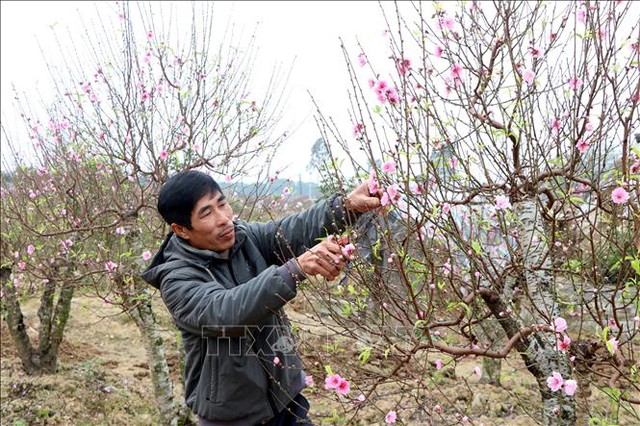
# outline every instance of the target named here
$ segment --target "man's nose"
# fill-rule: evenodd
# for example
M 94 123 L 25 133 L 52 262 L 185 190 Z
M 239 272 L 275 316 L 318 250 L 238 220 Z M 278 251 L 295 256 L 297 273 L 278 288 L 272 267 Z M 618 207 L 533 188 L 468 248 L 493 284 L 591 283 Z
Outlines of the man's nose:
M 228 224 L 229 220 L 229 217 L 221 211 L 216 211 L 215 213 L 214 211 L 215 217 L 215 223 L 218 225 L 224 225 Z

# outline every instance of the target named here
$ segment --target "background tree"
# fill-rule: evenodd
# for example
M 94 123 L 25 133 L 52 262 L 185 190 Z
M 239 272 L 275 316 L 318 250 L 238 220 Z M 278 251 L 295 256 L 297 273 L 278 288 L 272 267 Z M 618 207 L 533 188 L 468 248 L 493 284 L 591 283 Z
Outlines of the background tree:
M 48 60 L 55 100 L 43 99 L 41 109 L 33 99 L 16 94 L 16 107 L 20 112 L 29 137 L 14 136 L 3 122 L 1 130 L 11 152 L 3 152 L 2 252 L 3 304 L 14 340 L 27 373 L 54 373 L 58 350 L 74 292 L 79 288 L 115 305 L 132 318 L 142 335 L 161 420 L 165 424 L 176 424 L 189 415 L 182 404 L 175 402 L 163 341 L 156 318 L 154 294 L 139 276 L 168 230 L 156 213 L 157 189 L 173 172 L 196 167 L 213 173 L 220 182 L 230 182 L 242 176 L 268 182 L 269 158 L 285 137 L 271 134 L 280 105 L 278 69 L 261 90 L 249 79 L 256 54 L 253 36 L 245 41 L 214 34 L 212 4 L 192 3 L 187 14 L 188 25 L 179 24 L 185 17 L 186 8 L 167 9 L 157 5 L 122 2 L 113 9 L 108 5 L 98 5 L 100 22 L 85 22 L 83 39 L 58 40 L 59 51 Z M 39 314 L 39 349 L 32 348 L 20 307 L 21 295 L 42 293 Z M 239 204 L 238 211 L 253 207 Z M 254 163 L 260 153 L 260 168 Z
M 319 175 L 320 187 L 320 191 L 323 196 L 329 196 L 332 190 L 329 180 L 331 177 L 331 168 L 335 169 L 332 153 L 330 151 L 330 146 L 328 146 L 323 138 L 318 138 L 313 145 L 311 151 L 311 156 L 307 168 L 308 171 Z
M 382 270 L 361 257 L 351 263 L 349 284 L 333 289 L 320 282 L 312 285 L 330 317 L 319 317 L 341 337 L 340 345 L 361 347 L 359 362 L 342 367 L 371 404 L 379 401 L 387 383 L 398 386 L 392 414 L 407 423 L 429 419 L 464 420 L 468 407 L 438 398 L 437 369 L 477 356 L 500 360 L 517 353 L 538 384 L 543 408 L 531 417 L 546 424 L 574 424 L 584 416 L 598 418 L 580 393 L 594 387 L 608 395 L 614 405 L 609 421 L 617 421 L 617 415 L 638 421 L 639 364 L 637 359 L 639 318 L 638 276 L 640 272 L 639 148 L 632 145 L 633 132 L 639 128 L 640 81 L 638 43 L 640 29 L 628 2 L 595 2 L 565 3 L 515 2 L 473 3 L 398 3 L 387 17 L 388 50 L 383 56 L 361 44 L 354 51 L 343 46 L 352 87 L 350 116 L 354 128 L 346 130 L 318 111 L 324 141 L 343 150 L 357 177 L 384 191 L 383 205 L 401 215 L 405 233 L 390 232 L 388 213 L 376 222 L 377 236 L 371 243 L 374 254 L 381 246 L 390 251 Z M 502 338 L 490 341 L 481 337 L 490 320 L 500 325 Z M 372 319 L 363 313 L 374 294 L 382 314 Z M 344 176 L 333 170 L 334 188 L 343 189 Z M 349 411 L 349 418 L 357 418 L 358 409 Z

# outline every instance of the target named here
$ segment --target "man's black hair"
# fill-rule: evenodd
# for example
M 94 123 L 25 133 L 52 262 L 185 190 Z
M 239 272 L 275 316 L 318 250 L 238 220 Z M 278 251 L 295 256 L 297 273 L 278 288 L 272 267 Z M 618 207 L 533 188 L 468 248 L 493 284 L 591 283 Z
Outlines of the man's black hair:
M 175 223 L 179 225 L 184 226 L 188 229 L 192 229 L 190 220 L 191 214 L 196 204 L 203 196 L 218 193 L 222 193 L 220 186 L 212 177 L 202 172 L 194 170 L 186 170 L 178 173 L 172 176 L 160 189 L 157 206 L 158 211 L 165 221 L 169 224 Z

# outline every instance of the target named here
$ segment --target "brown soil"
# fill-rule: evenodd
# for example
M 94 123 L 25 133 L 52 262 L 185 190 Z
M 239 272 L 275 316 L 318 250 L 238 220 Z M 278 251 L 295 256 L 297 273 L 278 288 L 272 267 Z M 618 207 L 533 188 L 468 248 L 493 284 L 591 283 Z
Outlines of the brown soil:
M 24 374 L 4 319 L 1 331 L 1 360 L 0 415 L 2 425 L 159 425 L 144 349 L 136 326 L 114 306 L 106 305 L 94 298 L 79 296 L 74 299 L 71 316 L 60 352 L 58 374 L 31 378 Z M 392 405 L 401 398 L 394 383 L 381 384 L 363 405 L 357 401 L 360 390 L 354 387 L 346 399 L 327 392 L 323 386 L 324 366 L 329 365 L 347 375 L 358 362 L 359 349 L 341 345 L 338 338 L 333 349 L 327 348 L 318 329 L 318 322 L 303 301 L 297 301 L 287 309 L 294 325 L 304 331 L 301 351 L 308 370 L 315 378 L 315 386 L 304 391 L 312 405 L 311 413 L 317 425 L 383 425 L 386 412 L 393 408 L 398 412 L 398 424 L 415 425 L 438 425 L 461 424 L 461 414 L 469 417 L 471 425 L 531 425 L 537 423 L 540 398 L 534 382 L 518 357 L 510 357 L 502 366 L 502 387 L 483 384 L 472 373 L 473 367 L 479 364 L 480 360 L 465 360 L 431 375 L 417 385 L 430 389 L 429 398 L 399 407 Z M 611 425 L 611 406 L 600 391 L 593 389 L 590 395 L 584 395 L 578 400 L 582 411 L 589 414 L 578 424 L 587 424 L 589 417 L 608 418 Z M 168 357 L 174 379 L 178 382 L 176 334 L 160 301 L 156 306 L 163 325 Z M 26 301 L 23 308 L 31 337 L 37 336 L 37 299 Z M 638 418 L 637 407 L 635 417 L 626 416 L 622 412 L 618 425 L 637 424 L 625 418 Z M 442 415 L 428 414 L 437 401 L 443 406 Z M 371 363 L 384 367 L 384 359 L 374 354 Z M 175 388 L 176 398 L 182 398 L 179 386 Z

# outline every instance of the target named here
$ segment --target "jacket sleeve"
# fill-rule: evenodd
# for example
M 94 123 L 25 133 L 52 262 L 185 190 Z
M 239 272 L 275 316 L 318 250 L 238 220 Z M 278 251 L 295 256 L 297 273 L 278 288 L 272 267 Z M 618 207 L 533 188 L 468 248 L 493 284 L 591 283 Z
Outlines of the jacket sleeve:
M 181 268 L 171 272 L 162 280 L 161 295 L 178 328 L 193 334 L 200 334 L 204 337 L 213 336 L 235 336 L 244 333 L 246 327 L 259 326 L 296 295 L 296 285 L 278 274 L 275 266 L 271 266 L 256 277 L 229 290 L 210 276 L 210 281 L 202 279 L 206 276 L 194 277 L 193 271 Z M 203 274 L 209 273 L 203 267 Z
M 278 221 L 265 223 L 252 223 L 248 224 L 250 231 L 255 237 L 255 243 L 269 264 L 282 265 L 288 259 L 299 256 L 307 249 L 317 244 L 319 240 L 330 234 L 342 232 L 348 225 L 356 222 L 358 215 L 347 212 L 343 205 L 343 197 L 338 195 L 326 200 L 320 201 L 305 211 L 300 213 L 288 216 Z

